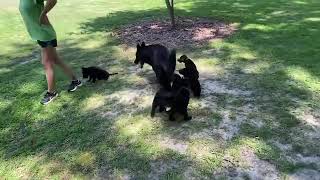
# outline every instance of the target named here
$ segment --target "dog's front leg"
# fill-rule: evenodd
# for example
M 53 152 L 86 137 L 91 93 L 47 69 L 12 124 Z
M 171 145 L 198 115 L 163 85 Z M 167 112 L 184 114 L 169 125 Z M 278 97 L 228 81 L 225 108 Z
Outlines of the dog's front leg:
M 157 102 L 156 97 L 153 101 L 152 105 L 151 116 L 153 118 L 155 114 L 156 106 L 157 108 Z
M 184 120 L 187 121 L 191 120 L 192 118 L 192 116 L 189 116 L 187 111 L 185 111 L 184 116 Z

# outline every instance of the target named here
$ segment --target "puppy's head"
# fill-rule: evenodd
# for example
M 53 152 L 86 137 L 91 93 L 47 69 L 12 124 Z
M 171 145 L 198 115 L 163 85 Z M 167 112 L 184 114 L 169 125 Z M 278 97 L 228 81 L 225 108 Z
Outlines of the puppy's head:
M 181 62 L 185 62 L 188 58 L 186 55 L 182 55 L 178 60 L 178 62 L 183 63 Z
M 145 59 L 143 50 L 146 46 L 144 42 L 142 42 L 140 46 L 139 42 L 137 45 L 136 58 L 134 61 L 135 65 L 136 64 L 140 63 L 142 69 L 144 63 L 144 59 Z
M 89 72 L 88 68 L 86 68 L 82 67 L 82 70 L 83 78 L 88 78 L 89 74 Z

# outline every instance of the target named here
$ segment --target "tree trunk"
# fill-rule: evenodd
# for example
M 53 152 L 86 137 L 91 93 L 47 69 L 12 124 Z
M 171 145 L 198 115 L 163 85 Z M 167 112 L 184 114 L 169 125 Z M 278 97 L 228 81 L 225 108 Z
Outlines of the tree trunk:
M 174 9 L 174 4 L 173 0 L 165 0 L 167 6 L 167 10 L 168 9 L 171 20 L 172 29 L 174 29 L 176 24 L 175 24 Z

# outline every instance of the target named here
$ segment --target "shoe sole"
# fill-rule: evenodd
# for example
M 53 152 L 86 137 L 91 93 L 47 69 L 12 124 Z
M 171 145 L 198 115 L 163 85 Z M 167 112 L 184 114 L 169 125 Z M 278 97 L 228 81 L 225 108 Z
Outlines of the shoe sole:
M 68 91 L 70 92 L 74 92 L 77 88 L 78 87 L 82 86 L 82 81 L 79 85 L 75 86 L 75 88 L 71 90 Z
M 42 105 L 46 105 L 53 101 L 57 96 L 58 98 L 58 94 L 57 92 L 56 96 L 55 96 L 51 99 L 49 99 L 51 100 L 45 103 L 43 103 L 41 102 Z

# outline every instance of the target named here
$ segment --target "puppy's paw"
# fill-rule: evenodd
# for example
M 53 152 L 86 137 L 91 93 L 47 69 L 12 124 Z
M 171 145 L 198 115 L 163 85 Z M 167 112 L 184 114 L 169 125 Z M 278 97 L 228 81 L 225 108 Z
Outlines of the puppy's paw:
M 169 120 L 170 121 L 175 121 L 175 119 L 173 115 L 170 115 Z
M 186 121 L 190 121 L 192 118 L 192 116 L 187 116 L 187 118 L 186 116 L 184 120 Z

